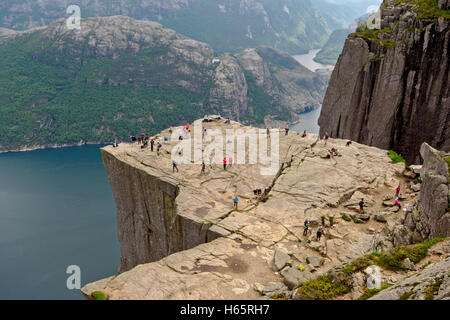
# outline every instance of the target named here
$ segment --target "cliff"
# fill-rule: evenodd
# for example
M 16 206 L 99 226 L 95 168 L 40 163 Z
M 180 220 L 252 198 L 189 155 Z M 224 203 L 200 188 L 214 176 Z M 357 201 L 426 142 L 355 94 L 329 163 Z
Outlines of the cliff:
M 402 232 L 404 217 L 410 210 L 397 210 L 391 201 L 396 186 L 401 185 L 403 195 L 402 206 L 407 207 L 417 201 L 418 192 L 412 190 L 411 173 L 402 163 L 393 164 L 386 151 L 356 143 L 346 147 L 346 140 L 330 139 L 327 147 L 315 134 L 302 138 L 299 133 L 280 134 L 277 145 L 277 130 L 272 130 L 267 155 L 279 154 L 279 161 L 272 162 L 274 170 L 266 171 L 271 162 L 249 163 L 253 150 L 246 144 L 244 162 L 237 164 L 239 157 L 233 152 L 234 163 L 224 171 L 219 155 L 213 164 L 209 164 L 210 157 L 206 154 L 204 159 L 207 164 L 206 175 L 201 175 L 201 163 L 198 151 L 226 151 L 230 146 L 238 143 L 237 137 L 250 136 L 253 129 L 260 149 L 264 144 L 265 132 L 214 116 L 212 122 L 204 123 L 199 119 L 191 127 L 191 136 L 180 145 L 177 138 L 182 127 L 173 128 L 175 140 L 164 143 L 160 155 L 133 144 L 121 144 L 116 148 L 109 146 L 101 149 L 117 207 L 119 237 L 122 251 L 120 274 L 87 285 L 81 290 L 89 299 L 93 291 L 103 291 L 109 299 L 250 299 L 280 295 L 299 299 L 298 285 L 315 279 L 320 275 L 328 275 L 330 270 L 374 251 L 394 250 L 396 246 L 409 244 L 421 240 L 418 234 L 413 240 Z M 190 162 L 178 164 L 179 172 L 172 173 L 172 154 L 191 155 Z M 343 155 L 329 160 L 323 157 L 332 145 Z M 311 231 L 305 236 L 302 231 L 305 218 L 311 222 Z M 254 196 L 254 189 L 268 190 L 268 198 Z M 321 240 L 317 241 L 315 233 L 321 223 L 324 227 L 324 234 Z M 358 201 L 365 198 L 366 207 L 363 214 L 359 214 Z M 238 210 L 233 210 L 233 199 L 237 195 L 240 200 Z M 361 295 L 363 288 L 355 285 L 354 297 Z M 211 136 L 200 141 L 204 127 Z M 382 281 L 392 282 L 392 273 Z M 170 137 L 169 131 L 165 130 L 160 135 Z M 212 149 L 212 141 L 219 143 Z
M 426 142 L 435 148 L 442 150 L 450 150 L 449 53 L 449 12 L 448 1 L 439 1 L 417 0 L 385 0 L 381 6 L 381 30 L 364 30 L 360 27 L 357 32 L 349 35 L 332 76 L 324 101 L 319 123 L 323 135 L 326 131 L 334 137 L 349 139 L 381 148 L 395 150 L 404 156 L 409 163 L 417 163 L 421 160 L 419 150 L 422 143 Z
M 0 151 L 89 142 L 104 143 L 127 140 L 129 134 L 145 131 L 154 134 L 173 124 L 180 124 L 192 121 L 207 114 L 220 114 L 229 118 L 262 125 L 266 117 L 274 117 L 278 120 L 287 122 L 298 119 L 297 113 L 316 108 L 320 106 L 325 90 L 327 79 L 306 69 L 285 53 L 269 48 L 248 49 L 240 55 L 223 54 L 218 56 L 207 44 L 190 39 L 155 22 L 134 20 L 123 16 L 83 19 L 80 30 L 68 28 L 65 20 L 59 20 L 49 27 L 20 32 L 7 32 L 0 29 L 0 65 L 4 66 L 0 78 L 0 101 L 2 108 L 0 115 Z
M 420 152 L 423 159 L 423 166 L 416 166 L 416 177 L 414 189 L 420 191 L 417 208 L 406 215 L 404 224 L 408 227 L 410 231 L 417 230 L 426 238 L 443 237 L 450 237 L 450 215 L 449 170 L 450 159 L 449 155 L 434 149 L 425 143 L 421 147 Z

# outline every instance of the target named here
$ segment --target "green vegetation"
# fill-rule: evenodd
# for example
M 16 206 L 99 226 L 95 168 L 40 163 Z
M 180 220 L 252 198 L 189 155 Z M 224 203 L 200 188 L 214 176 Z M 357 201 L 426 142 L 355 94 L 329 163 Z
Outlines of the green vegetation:
M 414 293 L 409 291 L 404 293 L 399 297 L 399 300 L 408 300 Z
M 91 297 L 95 300 L 106 300 L 106 295 L 101 291 L 95 291 L 91 293 Z
M 288 300 L 288 296 L 287 298 L 286 294 L 282 293 L 278 293 L 273 295 L 272 295 L 268 298 L 275 300 Z
M 343 49 L 346 40 L 349 33 L 349 29 L 340 29 L 334 31 L 330 36 L 328 40 L 323 47 L 318 53 L 314 59 L 314 61 L 324 64 L 335 65 Z
M 204 65 L 191 65 L 187 62 L 181 62 L 194 71 L 189 75 L 181 72 L 178 63 L 166 63 L 168 48 L 163 46 L 144 49 L 136 53 L 130 50 L 118 50 L 115 57 L 111 56 L 100 57 L 90 49 L 73 45 L 72 39 L 57 39 L 65 45 L 63 50 L 44 34 L 47 30 L 41 30 L 4 41 L 0 47 L 0 130 L 0 150 L 14 150 L 18 148 L 46 145 L 59 145 L 89 142 L 102 144 L 117 141 L 128 141 L 129 135 L 143 132 L 153 135 L 170 126 L 180 125 L 191 122 L 208 114 L 221 113 L 210 105 L 210 94 L 213 83 L 210 66 Z M 258 85 L 250 73 L 245 73 L 248 86 L 249 113 L 241 120 L 250 124 L 263 124 L 265 116 L 270 115 L 277 120 L 289 120 L 292 115 L 288 108 L 281 106 Z M 262 48 L 258 51 L 264 55 L 271 69 L 300 67 L 289 55 L 277 55 L 274 50 Z M 188 84 L 181 87 L 180 81 Z
M 352 33 L 352 36 L 359 36 L 377 43 L 381 46 L 390 49 L 396 47 L 396 42 L 391 39 L 393 35 L 393 30 L 388 27 L 381 29 L 369 29 L 365 23 L 362 23 L 357 26 L 356 32 Z
M 250 124 L 264 123 L 264 118 L 268 115 L 273 116 L 275 120 L 287 121 L 291 115 L 291 111 L 284 107 L 276 106 L 274 99 L 265 92 L 261 87 L 257 85 L 255 80 L 251 73 L 245 70 L 244 71 L 244 75 L 245 75 L 248 87 L 248 92 L 247 92 L 250 110 L 247 114 L 242 117 L 242 122 Z
M 332 299 L 336 297 L 350 292 L 352 288 L 352 274 L 363 270 L 371 265 L 376 265 L 384 269 L 397 270 L 404 270 L 402 263 L 404 259 L 409 258 L 413 263 L 417 263 L 423 259 L 427 255 L 429 247 L 439 242 L 448 239 L 435 238 L 435 239 L 409 246 L 398 247 L 386 252 L 381 253 L 375 252 L 354 260 L 346 265 L 340 273 L 338 271 L 333 282 L 333 278 L 330 274 L 320 276 L 316 279 L 299 284 L 296 298 L 302 300 L 323 300 Z M 384 285 L 378 290 L 366 291 L 361 298 L 368 298 L 376 294 L 380 291 L 388 287 L 388 285 Z
M 424 291 L 425 293 L 425 300 L 432 300 L 434 299 L 434 295 L 438 292 L 440 287 L 443 282 L 443 279 L 438 279 L 440 280 L 437 280 L 428 286 L 427 287 Z
M 265 45 L 295 54 L 306 52 L 311 49 L 322 46 L 331 32 L 337 25 L 333 19 L 318 10 L 305 1 L 294 1 L 289 4 L 289 15 L 285 11 L 285 3 L 271 0 L 262 0 L 254 1 L 251 5 L 241 6 L 241 1 L 231 1 L 223 2 L 207 0 L 198 0 L 186 2 L 182 6 L 178 1 L 167 2 L 162 9 L 152 1 L 134 0 L 130 1 L 119 0 L 96 3 L 90 2 L 82 7 L 82 18 L 101 16 L 128 15 L 135 19 L 157 21 L 165 26 L 189 37 L 210 44 L 217 52 L 238 52 L 245 48 Z M 68 17 L 65 13 L 67 6 L 66 0 L 45 0 L 37 2 L 33 0 L 21 0 L 22 5 L 33 10 L 17 10 L 14 6 L 16 1 L 9 0 L 2 3 L 0 13 L 0 26 L 10 28 L 24 28 L 30 25 L 30 19 L 35 25 L 40 23 L 51 24 L 55 19 Z M 161 0 L 158 3 L 166 3 Z
M 443 10 L 438 7 L 438 0 L 408 0 L 410 1 L 402 0 L 396 0 L 397 3 L 403 3 L 414 4 L 417 6 L 413 9 L 417 14 L 419 19 L 428 19 L 437 20 L 437 18 L 442 17 L 446 19 L 450 19 L 450 10 Z
M 384 56 L 376 55 L 375 57 L 369 60 L 369 62 L 373 63 L 372 62 L 382 61 L 384 58 Z
M 342 219 L 348 222 L 352 220 L 350 217 L 349 217 L 344 213 L 342 213 L 341 216 Z
M 347 275 L 364 269 L 371 265 L 376 265 L 382 268 L 396 271 L 405 269 L 402 265 L 403 261 L 408 257 L 415 264 L 419 262 L 426 257 L 429 248 L 433 245 L 446 239 L 437 238 L 410 246 L 397 247 L 389 251 L 381 253 L 376 252 L 374 253 L 368 254 L 349 263 L 343 270 Z
M 366 288 L 365 289 L 364 293 L 357 299 L 360 300 L 367 300 L 377 294 L 381 291 L 392 286 L 393 285 L 388 284 L 384 284 L 379 288 L 370 289 Z
M 394 151 L 392 150 L 391 150 L 387 153 L 390 158 L 391 158 L 393 164 L 402 162 L 406 164 L 406 160 L 400 155 Z
M 363 223 L 363 222 L 356 217 L 354 217 L 353 220 L 354 223 L 358 224 Z
M 328 275 L 321 275 L 317 279 L 308 281 L 302 284 L 298 288 L 296 298 L 300 300 L 330 300 L 336 297 L 350 292 L 352 288 L 351 279 L 347 277 L 336 283 L 333 283 L 332 277 Z
M 79 52 L 72 48 L 68 48 L 62 54 L 50 42 L 45 43 L 40 30 L 4 43 L 0 48 L 0 138 L 0 149 L 14 149 L 19 146 L 75 144 L 84 141 L 103 143 L 109 143 L 117 139 L 128 140 L 128 136 L 139 132 L 156 133 L 174 124 L 193 121 L 209 112 L 208 105 L 210 84 L 203 79 L 197 79 L 197 89 L 189 91 L 182 87 L 175 85 L 173 79 L 183 79 L 176 69 L 153 63 L 165 54 L 164 47 L 141 51 L 137 56 L 125 51 L 118 59 L 107 58 L 97 59 L 95 55 L 80 56 Z M 136 79 L 131 83 L 127 83 L 128 79 Z M 79 61 L 82 56 L 83 64 Z

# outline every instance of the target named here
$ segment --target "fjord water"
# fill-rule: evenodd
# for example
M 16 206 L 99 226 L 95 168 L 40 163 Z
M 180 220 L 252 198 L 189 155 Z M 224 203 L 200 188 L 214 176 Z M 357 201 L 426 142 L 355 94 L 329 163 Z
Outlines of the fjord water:
M 41 150 L 29 152 L 0 154 L 0 299 L 84 299 L 80 291 L 67 289 L 66 282 L 69 275 L 65 273 L 68 266 L 77 264 L 81 269 L 81 285 L 116 274 L 119 266 L 120 254 L 116 223 L 116 210 L 112 194 L 102 162 L 98 145 L 68 148 Z
M 320 128 L 318 124 L 318 120 L 320 115 L 321 109 L 322 108 L 319 108 L 312 111 L 305 113 L 300 114 L 301 120 L 300 122 L 290 126 L 291 130 L 299 132 L 303 132 L 305 129 L 308 133 L 319 134 Z

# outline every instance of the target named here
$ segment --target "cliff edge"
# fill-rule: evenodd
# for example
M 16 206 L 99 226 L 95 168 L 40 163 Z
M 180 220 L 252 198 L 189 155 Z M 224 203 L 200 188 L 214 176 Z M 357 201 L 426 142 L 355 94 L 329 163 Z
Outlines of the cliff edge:
M 207 128 L 207 134 L 201 144 L 194 148 L 180 149 L 180 140 L 163 142 L 160 154 L 147 148 L 142 149 L 138 144 L 121 144 L 116 148 L 109 146 L 101 149 L 117 206 L 119 236 L 122 252 L 121 269 L 118 275 L 86 285 L 82 291 L 89 299 L 93 291 L 103 291 L 109 299 L 252 299 L 281 295 L 296 297 L 295 289 L 301 284 L 327 274 L 332 269 L 371 252 L 393 250 L 395 246 L 407 245 L 422 240 L 420 233 L 404 233 L 403 222 L 420 194 L 412 189 L 411 172 L 401 163 L 393 164 L 386 151 L 356 143 L 346 147 L 346 140 L 330 139 L 327 145 L 315 135 L 301 136 L 298 132 L 280 133 L 279 144 L 275 144 L 278 130 L 273 130 L 268 141 L 264 143 L 267 132 L 213 116 L 211 122 L 196 121 L 184 142 L 189 144 Z M 196 149 L 209 150 L 212 141 L 219 141 L 224 150 L 239 136 L 249 136 L 252 131 L 256 133 L 259 148 L 265 144 L 270 155 L 278 148 L 279 160 L 275 171 L 263 173 L 269 163 L 234 163 L 225 170 L 221 164 L 207 164 L 206 174 L 201 175 L 201 164 L 196 164 Z M 179 172 L 172 172 L 172 152 L 176 154 L 192 152 L 192 163 L 178 164 Z M 402 189 L 402 210 L 394 206 L 392 200 L 398 184 Z M 330 159 L 324 157 L 332 146 L 337 148 L 340 155 Z M 315 239 L 318 225 L 324 226 L 322 239 Z M 267 196 L 254 196 L 255 189 L 267 190 Z M 307 218 L 311 223 L 309 233 L 304 234 L 304 222 Z M 361 198 L 365 199 L 364 213 L 360 214 L 358 204 Z M 233 209 L 233 199 L 236 195 L 240 200 L 238 210 Z M 216 140 L 230 130 L 236 133 L 223 140 Z M 176 138 L 183 128 L 178 127 L 171 129 Z M 251 159 L 251 150 L 247 145 L 245 159 Z M 170 137 L 170 132 L 166 129 L 159 136 Z M 352 298 L 360 296 L 362 291 L 354 291 Z
M 418 163 L 420 159 L 420 147 L 423 141 L 440 150 L 450 150 L 449 49 L 449 21 L 450 13 L 448 1 L 403 0 L 385 0 L 380 8 L 381 16 L 380 29 L 370 30 L 359 28 L 357 32 L 349 35 L 332 76 L 324 101 L 319 121 L 322 136 L 327 131 L 332 137 L 349 139 L 381 148 L 395 150 L 404 156 L 409 163 Z

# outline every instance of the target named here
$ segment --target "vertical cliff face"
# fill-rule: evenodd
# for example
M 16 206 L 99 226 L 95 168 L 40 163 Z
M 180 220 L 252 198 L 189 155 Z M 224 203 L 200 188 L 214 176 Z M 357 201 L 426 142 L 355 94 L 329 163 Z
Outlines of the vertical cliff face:
M 426 143 L 421 146 L 420 152 L 423 158 L 424 162 L 421 174 L 422 183 L 419 201 L 419 209 L 421 212 L 422 222 L 427 227 L 430 238 L 439 237 L 448 237 L 450 234 L 450 217 L 449 206 L 450 202 L 449 185 L 449 176 L 448 165 L 445 160 L 446 155 L 432 148 Z
M 422 6 L 430 1 L 413 1 L 385 0 L 381 7 L 381 30 L 361 30 L 349 36 L 332 76 L 324 101 L 319 123 L 322 135 L 327 132 L 334 137 L 349 139 L 385 149 L 393 149 L 402 154 L 410 162 L 420 162 L 419 150 L 422 143 L 426 142 L 437 149 L 450 150 L 449 49 L 449 1 L 436 2 L 431 11 Z
M 130 159 L 125 160 L 127 154 L 116 154 L 114 148 L 107 147 L 102 150 L 103 160 L 112 189 L 116 204 L 117 210 L 118 235 L 122 253 L 119 273 L 129 270 L 137 265 L 159 260 L 173 253 L 192 248 L 207 241 L 208 225 L 191 218 L 187 218 L 179 214 L 176 199 L 180 191 L 176 182 L 161 175 L 161 172 L 154 172 L 146 170 L 145 166 L 137 161 L 132 163 Z M 210 232 L 210 237 L 214 238 L 214 235 Z

